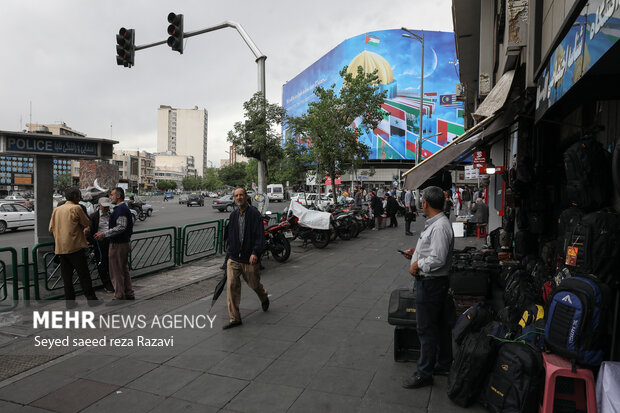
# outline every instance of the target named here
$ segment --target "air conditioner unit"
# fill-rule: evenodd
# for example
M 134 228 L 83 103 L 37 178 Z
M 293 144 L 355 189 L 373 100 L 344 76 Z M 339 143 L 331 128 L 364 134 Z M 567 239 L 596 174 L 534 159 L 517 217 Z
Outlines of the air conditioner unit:
M 465 88 L 463 84 L 461 83 L 457 83 L 456 86 L 456 91 L 455 91 L 457 99 L 464 99 L 465 97 Z

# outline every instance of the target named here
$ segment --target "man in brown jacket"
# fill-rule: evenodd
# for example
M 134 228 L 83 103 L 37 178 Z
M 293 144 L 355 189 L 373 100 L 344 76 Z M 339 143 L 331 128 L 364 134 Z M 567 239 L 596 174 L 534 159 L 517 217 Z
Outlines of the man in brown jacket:
M 89 226 L 90 222 L 79 203 L 81 196 L 80 190 L 74 186 L 64 191 L 67 202 L 53 211 L 49 226 L 49 230 L 55 238 L 55 253 L 59 256 L 63 281 L 66 304 L 67 310 L 77 306 L 73 284 L 73 271 L 77 272 L 82 290 L 87 300 L 89 306 L 94 307 L 103 303 L 97 299 L 93 288 L 87 261 L 86 252 L 87 244 L 85 235 L 89 234 Z

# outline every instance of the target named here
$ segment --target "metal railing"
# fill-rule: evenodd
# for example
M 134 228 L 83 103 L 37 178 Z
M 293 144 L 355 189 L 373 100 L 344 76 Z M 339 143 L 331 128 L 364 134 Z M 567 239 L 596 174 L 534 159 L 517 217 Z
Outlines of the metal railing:
M 180 264 L 184 264 L 199 259 L 209 257 L 221 252 L 221 248 L 223 231 L 223 223 L 221 219 L 216 221 L 208 221 L 186 225 L 182 228 L 181 239 L 182 241 L 180 259 Z
M 177 227 L 171 226 L 159 228 L 135 231 L 132 236 L 130 253 L 129 258 L 129 266 L 132 278 L 142 276 L 165 269 L 173 267 L 178 264 L 176 253 L 178 246 Z
M 17 306 L 19 298 L 19 287 L 18 274 L 17 253 L 15 249 L 11 247 L 4 247 L 0 249 L 0 312 L 13 310 Z M 10 277 L 7 277 L 7 266 L 5 262 L 2 258 L 7 254 L 5 253 L 10 253 Z M 12 294 L 8 294 L 10 290 Z

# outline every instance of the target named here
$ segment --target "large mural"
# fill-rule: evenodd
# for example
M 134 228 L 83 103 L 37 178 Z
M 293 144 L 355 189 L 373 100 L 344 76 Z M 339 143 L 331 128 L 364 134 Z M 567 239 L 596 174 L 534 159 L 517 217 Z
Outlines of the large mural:
M 424 74 L 422 105 L 420 100 L 421 78 L 421 42 L 402 37 L 403 31 L 398 29 L 365 33 L 344 41 L 283 86 L 283 106 L 289 116 L 299 116 L 307 110 L 308 104 L 317 99 L 313 92 L 317 86 L 328 87 L 335 83 L 337 90 L 343 86 L 339 71 L 346 65 L 354 74 L 361 65 L 366 73 L 378 69 L 380 88 L 388 93 L 382 107 L 384 118 L 375 130 L 366 130 L 359 140 L 371 148 L 370 159 L 415 159 L 415 147 L 419 132 L 419 115 L 421 109 L 423 114 L 422 127 L 424 137 L 437 135 L 425 141 L 422 146 L 423 159 L 430 156 L 464 132 L 462 102 L 456 100 L 455 89 L 458 82 L 458 66 L 453 33 L 425 31 Z M 284 138 L 290 134 L 285 125 L 282 130 Z M 358 126 L 359 118 L 351 125 Z M 422 31 L 413 31 L 421 37 Z

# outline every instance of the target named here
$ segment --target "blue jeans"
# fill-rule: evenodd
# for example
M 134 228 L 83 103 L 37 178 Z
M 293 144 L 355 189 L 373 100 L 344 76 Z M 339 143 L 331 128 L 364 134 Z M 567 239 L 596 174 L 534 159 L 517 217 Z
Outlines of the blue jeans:
M 420 357 L 417 364 L 417 372 L 423 378 L 427 378 L 432 376 L 435 365 L 439 358 L 446 360 L 439 360 L 440 364 L 447 364 L 440 367 L 449 367 L 448 357 L 445 353 L 445 346 L 450 347 L 450 342 L 446 343 L 446 331 L 449 327 L 445 324 L 444 309 L 449 285 L 448 277 L 439 277 L 441 278 L 423 279 L 416 281 L 416 305 L 417 329 L 421 347 Z

